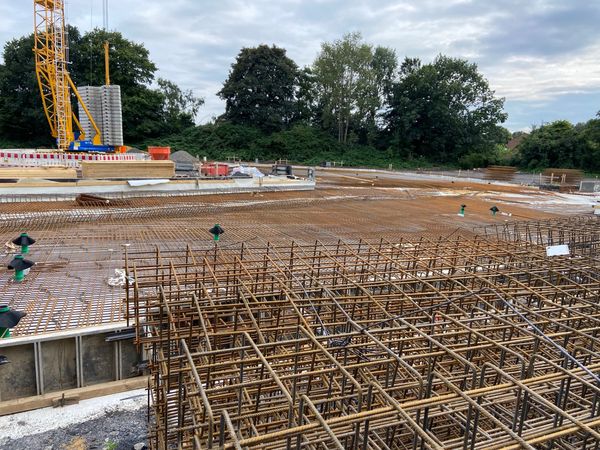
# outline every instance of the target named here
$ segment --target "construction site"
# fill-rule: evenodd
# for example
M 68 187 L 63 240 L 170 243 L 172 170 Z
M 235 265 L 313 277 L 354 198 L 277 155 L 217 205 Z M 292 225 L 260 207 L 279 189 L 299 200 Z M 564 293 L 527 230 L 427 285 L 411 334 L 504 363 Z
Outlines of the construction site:
M 25 231 L 35 239 L 28 257 L 37 261 L 21 284 L 11 281 L 12 272 L 2 274 L 2 295 L 13 309 L 27 313 L 0 347 L 11 363 L 2 366 L 0 407 L 4 413 L 48 405 L 66 393 L 121 383 L 130 388 L 148 386 L 150 417 L 148 433 L 152 448 L 408 448 L 416 445 L 425 448 L 595 448 L 598 441 L 598 313 L 600 221 L 576 196 L 490 182 L 417 180 L 415 175 L 321 170 L 314 191 L 223 194 L 127 199 L 115 205 L 77 205 L 75 201 L 2 203 L 2 242 Z M 216 242 L 208 231 L 217 222 L 224 232 Z M 568 250 L 554 257 L 549 250 L 565 246 Z M 489 210 L 491 203 L 501 210 L 495 215 Z
M 106 85 L 76 88 L 68 75 L 63 1 L 34 0 L 36 69 L 45 110 L 57 146 L 55 150 L 15 149 L 0 150 L 0 250 L 6 266 L 0 274 L 0 417 L 47 408 L 76 408 L 85 400 L 143 388 L 148 413 L 142 433 L 151 449 L 533 449 L 599 449 L 600 441 L 600 201 L 596 180 L 585 180 L 582 172 L 555 168 L 535 175 L 500 165 L 477 171 L 430 172 L 297 166 L 284 161 L 249 163 L 205 160 L 160 146 L 137 152 L 123 145 L 120 88 L 110 84 L 106 44 Z M 71 99 L 77 97 L 80 118 L 72 110 Z M 8 445 L 9 431 L 0 437 L 0 446 Z

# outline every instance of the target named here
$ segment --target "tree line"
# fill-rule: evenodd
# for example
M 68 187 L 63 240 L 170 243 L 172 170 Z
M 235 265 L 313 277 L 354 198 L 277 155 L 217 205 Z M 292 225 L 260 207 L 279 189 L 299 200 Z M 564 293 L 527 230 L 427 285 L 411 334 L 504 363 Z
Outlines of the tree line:
M 501 125 L 508 117 L 503 110 L 504 99 L 496 97 L 487 81 L 479 72 L 476 65 L 464 60 L 441 55 L 427 64 L 416 58 L 406 58 L 400 64 L 394 49 L 366 44 L 359 33 L 351 33 L 336 41 L 323 43 L 314 63 L 301 69 L 286 54 L 285 49 L 265 45 L 241 50 L 219 94 L 226 104 L 226 112 L 216 122 L 258 129 L 261 140 L 251 153 L 263 150 L 273 157 L 306 158 L 305 152 L 293 145 L 292 139 L 303 140 L 310 147 L 323 146 L 322 156 L 329 156 L 330 151 L 353 161 L 362 153 L 378 160 L 410 161 L 449 164 L 482 165 L 498 159 L 502 146 L 511 136 Z
M 565 120 L 561 120 L 533 128 L 530 134 L 526 135 L 518 146 L 518 152 L 514 155 L 512 163 L 531 170 L 551 167 L 562 168 L 577 168 L 589 172 L 600 173 L 600 110 L 595 118 L 583 123 L 573 124 Z
M 225 103 L 225 113 L 206 124 L 197 125 L 193 122 L 204 101 L 167 80 L 156 78 L 157 69 L 143 45 L 125 39 L 120 33 L 95 30 L 82 34 L 75 28 L 69 27 L 71 75 L 77 85 L 103 85 L 103 41 L 111 42 L 111 73 L 113 83 L 122 86 L 124 134 L 129 145 L 161 144 L 211 158 L 224 158 L 234 155 L 244 159 L 287 159 L 297 162 L 315 164 L 325 160 L 343 160 L 349 165 L 386 166 L 391 163 L 397 166 L 421 166 L 433 164 L 468 167 L 482 167 L 488 164 L 511 162 L 505 146 L 511 135 L 502 125 L 508 117 L 503 108 L 505 99 L 497 97 L 475 64 L 463 59 L 439 55 L 431 63 L 408 57 L 400 61 L 393 49 L 366 43 L 359 33 L 350 33 L 335 41 L 323 43 L 313 63 L 300 68 L 281 47 L 264 45 L 241 49 L 218 95 Z M 0 65 L 0 142 L 20 146 L 52 146 L 51 140 L 39 97 L 30 35 L 8 42 L 3 51 L 4 63 Z M 562 150 L 546 155 L 545 138 L 556 135 L 558 126 L 540 127 L 522 142 L 522 150 L 511 160 L 523 166 L 588 164 L 597 148 L 598 133 L 592 120 L 584 133 L 579 125 L 566 133 L 558 148 L 570 145 L 577 150 L 570 153 Z

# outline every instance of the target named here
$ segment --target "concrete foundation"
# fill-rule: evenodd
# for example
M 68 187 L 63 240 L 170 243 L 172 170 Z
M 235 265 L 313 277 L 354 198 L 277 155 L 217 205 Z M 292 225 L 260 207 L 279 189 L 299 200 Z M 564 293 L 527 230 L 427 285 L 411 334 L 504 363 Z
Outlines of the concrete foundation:
M 111 197 L 125 198 L 132 197 L 166 195 L 195 195 L 224 193 L 313 190 L 315 189 L 315 181 L 302 179 L 296 180 L 283 177 L 265 177 L 261 178 L 202 179 L 160 180 L 136 180 L 122 181 L 100 180 L 82 180 L 71 182 L 55 182 L 43 180 L 23 180 L 13 183 L 0 183 L 0 202 L 25 201 L 24 197 L 34 197 L 36 201 L 49 200 L 70 200 L 81 194 L 93 194 Z

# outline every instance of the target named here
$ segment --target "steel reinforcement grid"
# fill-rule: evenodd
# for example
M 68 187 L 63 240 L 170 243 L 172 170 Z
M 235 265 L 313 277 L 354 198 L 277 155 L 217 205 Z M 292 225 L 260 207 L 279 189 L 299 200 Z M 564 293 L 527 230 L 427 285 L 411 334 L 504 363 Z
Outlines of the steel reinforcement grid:
M 537 221 L 521 221 L 475 227 L 475 231 L 486 236 L 506 241 L 521 242 L 528 242 L 544 246 L 563 245 L 569 245 L 571 253 L 593 256 L 597 255 L 600 249 L 600 217 L 593 215 L 583 215 L 561 218 L 556 218 Z
M 304 244 L 186 248 L 176 251 L 126 253 L 128 321 L 136 330 L 136 342 L 150 353 L 151 444 L 153 448 L 368 449 L 518 449 L 522 448 L 597 449 L 600 444 L 600 269 L 595 259 L 582 255 L 547 257 L 544 247 L 530 242 L 458 237 L 445 240 L 387 240 Z

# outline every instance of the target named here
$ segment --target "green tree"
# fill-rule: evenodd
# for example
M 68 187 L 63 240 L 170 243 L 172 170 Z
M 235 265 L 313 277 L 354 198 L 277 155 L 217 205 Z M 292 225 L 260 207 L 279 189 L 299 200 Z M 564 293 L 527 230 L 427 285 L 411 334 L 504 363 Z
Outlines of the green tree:
M 232 67 L 228 77 L 218 94 L 226 103 L 225 118 L 235 124 L 255 126 L 266 132 L 271 132 L 283 129 L 289 125 L 296 114 L 296 96 L 299 84 L 299 70 L 295 62 L 286 56 L 286 50 L 275 46 L 260 45 L 254 48 L 243 48 L 238 55 Z
M 303 124 L 296 124 L 288 130 L 281 131 L 270 135 L 260 140 L 255 144 L 255 148 L 261 152 L 256 157 L 271 159 L 279 159 L 283 158 L 293 161 L 317 163 L 321 162 L 325 155 L 334 153 L 337 149 L 338 144 L 330 134 L 321 130 L 316 127 Z
M 523 140 L 519 146 L 520 158 L 520 165 L 532 169 L 555 167 L 576 168 L 581 167 L 584 160 L 587 149 L 581 132 L 569 122 L 565 120 L 559 120 L 535 129 Z
M 396 66 L 395 53 L 390 49 L 379 47 L 374 50 L 372 46 L 362 41 L 362 35 L 356 32 L 345 35 L 341 40 L 322 44 L 320 52 L 313 64 L 312 71 L 314 73 L 318 102 L 322 110 L 322 123 L 325 128 L 335 129 L 339 142 L 347 143 L 350 129 L 352 123 L 359 127 L 367 125 L 374 125 L 377 112 L 382 106 L 385 92 L 390 88 Z
M 598 119 L 592 119 L 586 123 L 582 133 L 582 138 L 585 144 L 584 153 L 582 159 L 582 169 L 596 172 L 600 172 L 600 111 L 597 115 Z
M 184 129 L 194 125 L 194 120 L 200 108 L 204 103 L 204 99 L 196 97 L 192 90 L 183 90 L 173 82 L 158 77 L 157 83 L 159 87 L 158 89 L 164 98 L 163 105 L 163 116 L 166 122 L 177 129 Z
M 298 122 L 309 125 L 315 125 L 319 126 L 321 117 L 322 110 L 318 102 L 318 96 L 315 88 L 316 84 L 314 74 L 310 67 L 305 67 L 299 72 L 298 83 L 298 88 L 296 98 L 295 116 L 293 120 L 294 123 Z
M 423 65 L 419 59 L 406 58 L 401 66 L 399 80 L 394 86 L 390 101 L 390 109 L 386 115 L 386 123 L 392 147 L 400 156 L 424 156 L 434 161 L 443 162 L 455 161 L 472 153 L 485 155 L 493 153 L 497 143 L 505 143 L 506 135 L 499 126 L 508 117 L 503 111 L 504 98 L 496 98 L 487 81 L 477 70 L 477 66 L 462 59 L 452 58 L 440 55 L 430 64 Z
M 5 44 L 3 52 L 4 63 L 0 66 L 0 136 L 16 145 L 28 147 L 51 146 L 53 142 L 47 120 L 45 116 L 39 92 L 35 71 L 35 64 L 32 49 L 34 45 L 33 34 L 19 39 L 13 39 Z

